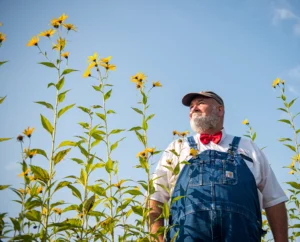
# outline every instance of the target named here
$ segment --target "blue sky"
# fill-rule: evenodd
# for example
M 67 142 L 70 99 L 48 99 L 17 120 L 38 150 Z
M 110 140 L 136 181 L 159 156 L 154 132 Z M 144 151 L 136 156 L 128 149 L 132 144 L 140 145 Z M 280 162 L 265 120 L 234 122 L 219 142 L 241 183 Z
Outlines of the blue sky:
M 267 146 L 265 152 L 280 182 L 291 179 L 288 170 L 281 168 L 290 163 L 291 152 L 277 141 L 279 137 L 289 137 L 292 133 L 285 125 L 276 121 L 285 116 L 275 109 L 282 105 L 277 98 L 279 92 L 270 85 L 277 76 L 286 80 L 286 91 L 289 98 L 299 97 L 300 91 L 300 3 L 296 1 L 262 1 L 258 0 L 206 1 L 199 0 L 179 1 L 85 1 L 0 1 L 0 20 L 3 24 L 0 31 L 8 37 L 0 49 L 0 60 L 10 60 L 0 68 L 0 97 L 7 95 L 5 102 L 0 106 L 0 137 L 15 137 L 27 127 L 36 127 L 32 139 L 32 147 L 45 149 L 50 152 L 51 142 L 50 137 L 40 124 L 40 112 L 52 121 L 51 112 L 33 102 L 42 100 L 54 103 L 54 89 L 47 89 L 47 84 L 56 80 L 54 71 L 36 63 L 44 60 L 35 47 L 26 47 L 26 43 L 35 35 L 50 28 L 49 24 L 51 19 L 65 13 L 70 17 L 66 20 L 78 27 L 78 32 L 70 34 L 66 50 L 70 52 L 69 67 L 80 71 L 70 74 L 66 80 L 65 88 L 71 90 L 66 99 L 65 105 L 75 103 L 79 106 L 88 106 L 99 103 L 100 99 L 90 86 L 96 84 L 95 80 L 82 78 L 82 74 L 87 65 L 87 57 L 96 52 L 102 57 L 113 55 L 112 63 L 117 65 L 117 71 L 111 74 L 110 79 L 114 86 L 112 97 L 108 104 L 117 114 L 109 120 L 110 128 L 122 128 L 129 129 L 140 124 L 139 116 L 130 107 L 137 106 L 138 96 L 134 84 L 130 82 L 130 77 L 139 71 L 144 72 L 148 77 L 149 82 L 160 80 L 164 88 L 151 91 L 149 112 L 156 114 L 149 124 L 149 145 L 163 151 L 172 140 L 172 133 L 174 129 L 179 131 L 190 130 L 188 119 L 188 109 L 181 104 L 181 97 L 187 93 L 211 89 L 223 97 L 226 109 L 225 128 L 227 132 L 236 135 L 243 135 L 247 129 L 241 122 L 247 117 L 257 133 L 257 143 L 259 147 Z M 133 168 L 137 163 L 136 154 L 143 148 L 132 133 L 125 132 L 126 138 L 113 155 L 120 163 L 120 178 L 145 179 L 143 172 Z M 0 144 L 1 184 L 19 184 L 22 180 L 16 176 L 20 173 L 20 149 L 19 144 L 14 139 Z M 58 126 L 57 144 L 64 139 L 72 140 L 74 135 L 82 135 L 82 130 L 77 123 L 88 119 L 79 109 L 73 108 L 60 119 Z M 79 166 L 68 159 L 57 165 L 57 177 L 61 178 L 70 174 L 79 174 Z M 10 201 L 16 197 L 11 192 L 2 190 L 1 213 L 9 209 L 11 213 L 17 212 L 17 205 L 12 205 Z M 36 157 L 33 163 L 48 168 L 48 163 L 41 157 Z M 40 43 L 42 49 L 49 49 L 49 42 L 44 39 Z M 93 176 L 98 179 L 104 176 L 103 170 Z M 300 110 L 297 101 L 294 106 L 294 113 Z M 63 196 L 65 200 L 72 200 L 70 193 Z M 99 154 L 103 154 L 104 150 L 98 149 Z M 74 158 L 75 151 L 68 156 Z

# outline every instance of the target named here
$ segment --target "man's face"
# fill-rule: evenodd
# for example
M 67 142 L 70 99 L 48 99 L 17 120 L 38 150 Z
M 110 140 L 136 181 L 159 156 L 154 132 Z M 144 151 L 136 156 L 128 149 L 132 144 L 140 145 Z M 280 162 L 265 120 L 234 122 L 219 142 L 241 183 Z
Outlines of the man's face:
M 213 99 L 211 98 L 199 97 L 197 97 L 193 99 L 190 105 L 190 111 L 189 115 L 190 119 L 194 116 L 200 116 L 198 115 L 205 116 L 210 116 L 214 108 L 215 107 L 220 105 Z
M 190 112 L 189 114 L 191 127 L 195 132 L 200 133 L 207 132 L 210 130 L 214 130 L 220 128 L 222 128 L 222 118 L 224 114 L 224 110 L 222 106 L 215 100 L 211 98 L 199 97 L 195 97 L 197 98 L 193 99 L 190 105 Z

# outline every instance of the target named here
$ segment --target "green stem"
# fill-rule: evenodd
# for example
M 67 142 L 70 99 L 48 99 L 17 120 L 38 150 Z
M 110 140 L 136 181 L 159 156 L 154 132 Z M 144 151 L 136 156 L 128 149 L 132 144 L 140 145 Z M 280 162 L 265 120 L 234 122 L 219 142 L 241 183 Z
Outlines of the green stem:
M 90 133 L 92 128 L 92 116 L 93 115 L 89 114 L 90 118 L 89 132 L 88 139 L 88 156 L 87 158 L 86 165 L 87 167 L 88 163 L 90 157 L 91 145 L 91 137 Z M 86 211 L 84 211 L 82 225 L 81 236 L 81 240 L 83 240 L 84 226 L 85 225 L 87 231 L 88 227 L 88 214 L 87 216 Z M 87 200 L 88 196 L 88 192 L 87 185 L 88 187 L 88 182 L 89 174 L 91 173 L 87 173 L 87 177 L 85 182 L 84 191 L 84 203 Z M 87 232 L 84 237 L 86 238 L 87 236 Z
M 105 140 L 107 156 L 107 161 L 111 160 L 110 144 L 109 140 L 108 127 L 107 120 L 106 101 L 104 98 L 105 95 L 104 90 L 105 88 L 104 83 L 104 79 L 107 79 L 108 75 L 108 72 L 106 72 L 106 77 L 103 77 L 102 79 L 101 73 L 99 69 L 97 69 L 99 76 L 101 86 L 102 84 L 101 92 L 102 94 L 103 110 L 105 118 L 104 122 L 105 134 Z M 110 171 L 109 173 L 109 184 L 110 190 L 109 188 L 110 199 L 112 196 L 112 176 Z M 111 199 L 110 202 L 110 215 L 112 220 L 114 216 L 113 211 L 113 203 Z M 114 229 L 113 227 L 111 232 L 112 238 L 112 242 L 114 242 Z
M 57 121 L 58 109 L 59 102 L 58 98 L 59 92 L 60 91 L 56 90 L 56 98 L 54 114 L 54 119 L 53 124 L 54 122 L 52 136 L 52 141 L 51 154 L 49 162 L 49 180 L 47 186 L 48 189 L 47 206 L 46 222 L 45 227 L 45 233 L 42 241 L 46 241 L 46 240 L 48 236 L 48 227 L 50 211 L 51 190 L 52 180 L 54 172 L 53 173 L 54 168 L 53 157 L 54 157 L 55 147 L 55 141 L 57 125 Z M 61 56 L 61 49 L 59 52 L 59 60 L 60 60 L 58 64 L 58 82 L 61 78 L 60 70 Z

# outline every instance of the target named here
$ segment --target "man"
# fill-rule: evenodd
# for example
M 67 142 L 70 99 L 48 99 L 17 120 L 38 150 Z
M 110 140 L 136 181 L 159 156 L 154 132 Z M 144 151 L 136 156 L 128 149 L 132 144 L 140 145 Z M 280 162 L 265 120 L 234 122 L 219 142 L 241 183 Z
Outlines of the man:
M 276 242 L 288 242 L 287 223 L 287 215 L 285 205 L 287 198 L 279 184 L 264 154 L 251 140 L 232 136 L 226 133 L 223 127 L 224 117 L 224 103 L 221 97 L 210 90 L 198 93 L 189 93 L 183 97 L 182 103 L 190 108 L 190 126 L 197 133 L 183 141 L 179 139 L 171 143 L 160 160 L 154 174 L 156 192 L 151 197 L 150 203 L 151 211 L 150 217 L 152 225 L 151 229 L 153 233 L 165 223 L 162 219 L 156 220 L 162 212 L 161 205 L 171 199 L 180 198 L 170 205 L 169 231 L 166 240 L 183 241 L 215 241 L 238 242 L 253 242 L 260 241 L 263 233 L 262 226 L 261 211 L 264 207 L 274 238 Z M 180 162 L 180 172 L 178 176 L 173 175 L 170 165 L 173 169 Z M 159 236 L 159 241 L 163 241 L 163 236 Z

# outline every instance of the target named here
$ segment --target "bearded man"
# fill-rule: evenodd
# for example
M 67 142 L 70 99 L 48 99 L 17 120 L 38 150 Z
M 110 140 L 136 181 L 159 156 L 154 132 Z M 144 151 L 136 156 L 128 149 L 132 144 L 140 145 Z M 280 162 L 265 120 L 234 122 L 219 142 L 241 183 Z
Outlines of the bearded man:
M 169 229 L 165 241 L 183 241 L 187 242 L 198 241 L 253 242 L 261 241 L 263 233 L 262 226 L 261 209 L 265 209 L 275 242 L 288 242 L 287 217 L 285 202 L 288 200 L 277 180 L 264 154 L 251 140 L 230 135 L 226 133 L 223 127 L 224 117 L 224 103 L 221 97 L 212 91 L 205 91 L 198 93 L 190 93 L 184 96 L 182 100 L 183 105 L 190 107 L 189 117 L 191 128 L 197 133 L 184 140 L 179 139 L 171 143 L 160 159 L 154 174 L 155 192 L 150 199 L 150 208 L 151 230 L 154 234 L 160 226 L 164 226 L 164 220 L 158 218 L 162 212 L 162 203 L 173 201 L 170 205 Z M 174 169 L 179 162 L 180 174 L 175 176 L 170 166 Z M 164 241 L 162 234 L 158 241 Z

